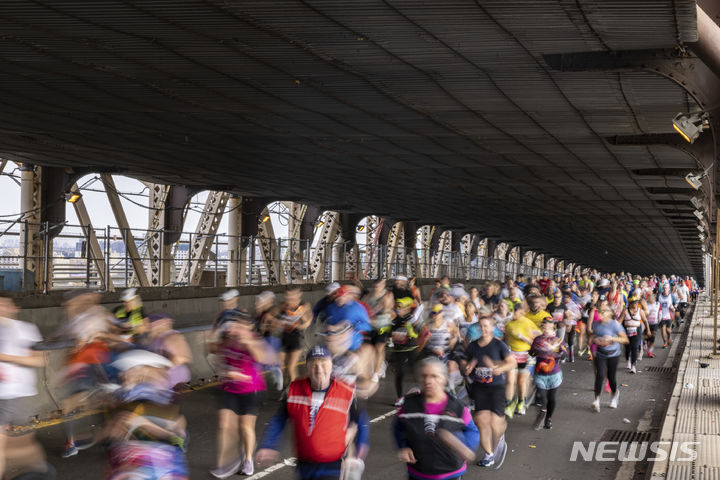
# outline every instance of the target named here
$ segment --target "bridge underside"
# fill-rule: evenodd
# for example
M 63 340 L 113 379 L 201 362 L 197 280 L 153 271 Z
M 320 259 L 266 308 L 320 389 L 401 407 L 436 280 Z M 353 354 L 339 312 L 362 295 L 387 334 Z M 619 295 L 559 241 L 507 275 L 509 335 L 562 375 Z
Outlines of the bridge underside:
M 371 214 L 477 234 L 608 271 L 623 268 L 636 272 L 669 271 L 702 277 L 701 247 L 690 197 L 698 193 L 682 180 L 686 173 L 705 169 L 714 159 L 714 132 L 705 132 L 695 149 L 675 148 L 671 119 L 678 113 L 700 109 L 707 96 L 668 77 L 698 59 L 676 46 L 697 42 L 696 3 L 690 0 L 468 1 L 419 2 L 407 0 L 340 2 L 335 0 L 266 2 L 121 2 L 99 0 L 89 3 L 0 2 L 0 82 L 0 157 L 45 166 L 73 167 L 78 172 L 120 173 L 151 181 L 317 205 L 326 210 Z M 704 189 L 710 224 L 714 223 L 714 174 L 711 170 Z M 633 61 L 622 62 L 622 52 L 636 52 Z

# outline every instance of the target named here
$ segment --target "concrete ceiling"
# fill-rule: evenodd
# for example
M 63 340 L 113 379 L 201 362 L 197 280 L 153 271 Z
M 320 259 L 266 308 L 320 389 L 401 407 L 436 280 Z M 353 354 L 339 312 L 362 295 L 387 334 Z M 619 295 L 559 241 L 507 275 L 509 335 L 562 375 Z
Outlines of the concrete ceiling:
M 419 2 L 415 0 L 227 1 L 222 0 L 50 2 L 0 1 L 0 157 L 43 165 L 87 167 L 161 182 L 230 190 L 246 195 L 308 202 L 329 209 L 384 215 L 488 235 L 603 270 L 659 271 L 703 276 L 699 242 L 684 172 L 699 170 L 698 158 L 666 145 L 614 145 L 608 138 L 669 133 L 673 115 L 696 108 L 692 96 L 672 80 L 651 71 L 563 71 L 548 64 L 553 55 L 634 50 L 663 51 L 697 40 L 694 0 L 507 0 Z

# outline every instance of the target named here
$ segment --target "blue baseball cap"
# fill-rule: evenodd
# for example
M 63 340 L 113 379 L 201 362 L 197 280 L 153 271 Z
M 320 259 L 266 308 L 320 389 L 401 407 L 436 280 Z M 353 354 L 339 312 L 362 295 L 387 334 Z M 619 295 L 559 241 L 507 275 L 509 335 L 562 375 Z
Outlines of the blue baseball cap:
M 331 354 L 327 348 L 321 345 L 316 345 L 307 353 L 306 357 L 306 361 L 309 361 L 313 359 L 326 358 L 330 359 L 332 357 Z

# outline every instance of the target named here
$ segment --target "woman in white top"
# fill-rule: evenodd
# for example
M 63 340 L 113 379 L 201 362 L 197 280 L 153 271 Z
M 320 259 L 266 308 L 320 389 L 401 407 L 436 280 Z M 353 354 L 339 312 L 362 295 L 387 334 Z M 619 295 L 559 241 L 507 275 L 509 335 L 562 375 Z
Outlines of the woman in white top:
M 659 323 L 660 306 L 655 295 L 654 294 L 650 294 L 646 303 L 646 317 L 648 324 L 647 345 L 647 349 L 646 349 L 648 357 L 654 358 L 654 349 L 655 337 Z
M 622 314 L 623 323 L 629 342 L 625 347 L 625 355 L 627 362 L 627 368 L 632 374 L 636 374 L 636 363 L 638 358 L 638 354 L 642 344 L 643 326 L 646 333 L 649 329 L 645 313 L 639 306 L 639 300 L 633 297 L 630 300 L 627 308 L 625 308 Z

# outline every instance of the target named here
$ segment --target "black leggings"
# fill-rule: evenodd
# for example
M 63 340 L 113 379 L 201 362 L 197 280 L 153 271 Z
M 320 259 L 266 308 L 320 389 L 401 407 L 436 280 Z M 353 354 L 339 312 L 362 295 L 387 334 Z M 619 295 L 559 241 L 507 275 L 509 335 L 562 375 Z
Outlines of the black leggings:
M 556 404 L 556 396 L 557 388 L 546 390 L 538 388 L 536 395 L 537 402 L 543 406 L 546 410 L 546 418 L 549 419 L 551 418 L 554 412 Z
M 576 332 L 575 329 L 576 325 L 572 325 L 568 326 L 566 342 L 569 354 L 572 356 L 573 352 L 573 347 L 575 340 L 576 336 Z
M 600 396 L 606 376 L 608 379 L 612 393 L 615 394 L 617 390 L 616 374 L 620 356 L 608 357 L 610 358 L 602 357 L 596 354 L 593 359 L 596 369 L 596 374 L 594 390 L 596 396 Z
M 392 356 L 395 372 L 395 386 L 397 397 L 402 397 L 404 393 L 403 386 L 404 373 L 407 370 L 412 372 L 412 365 L 415 354 L 413 351 L 407 351 L 405 352 L 393 352 Z
M 638 332 L 636 335 L 628 336 L 629 343 L 625 345 L 625 358 L 626 360 L 630 359 L 633 366 L 636 363 L 638 356 L 639 349 L 641 344 L 642 335 Z

